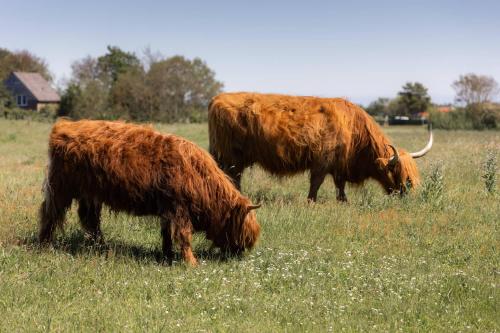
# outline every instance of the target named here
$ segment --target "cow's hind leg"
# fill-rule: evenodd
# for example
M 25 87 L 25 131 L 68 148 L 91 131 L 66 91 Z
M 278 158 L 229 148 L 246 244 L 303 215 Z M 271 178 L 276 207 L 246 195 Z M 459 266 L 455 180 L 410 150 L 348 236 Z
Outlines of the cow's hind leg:
M 316 202 L 317 198 L 317 193 L 324 180 L 326 176 L 327 172 L 326 172 L 322 170 L 317 170 L 313 169 L 311 170 L 310 183 L 310 188 L 308 196 L 308 201 L 312 202 Z
M 94 241 L 98 243 L 104 243 L 103 236 L 100 226 L 100 218 L 102 207 L 102 203 L 95 203 L 90 200 L 80 199 L 79 202 L 78 213 L 81 224 L 86 234 Z
M 168 265 L 172 265 L 173 258 L 174 254 L 173 252 L 172 233 L 172 224 L 171 217 L 167 218 L 162 216 L 161 221 L 161 226 L 162 244 L 162 248 L 163 256 L 167 261 Z
M 62 228 L 67 210 L 71 207 L 72 197 L 58 188 L 49 185 L 47 180 L 44 186 L 45 196 L 39 210 L 39 241 L 42 243 L 47 243 L 52 240 L 55 229 L 58 227 Z

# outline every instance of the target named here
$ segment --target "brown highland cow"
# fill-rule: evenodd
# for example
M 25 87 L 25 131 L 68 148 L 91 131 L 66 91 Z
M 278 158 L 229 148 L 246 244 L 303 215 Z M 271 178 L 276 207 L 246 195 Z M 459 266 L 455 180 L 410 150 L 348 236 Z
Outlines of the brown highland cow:
M 209 123 L 210 151 L 220 166 L 234 181 L 237 187 L 240 188 L 241 175 L 245 168 L 257 163 L 272 174 L 280 176 L 291 175 L 310 170 L 310 187 L 308 200 L 316 201 L 317 191 L 328 174 L 332 175 L 337 189 L 337 201 L 347 201 L 344 190 L 346 182 L 361 184 L 367 179 L 372 178 L 379 182 L 388 194 L 397 191 L 404 193 L 408 188 L 419 185 L 419 176 L 417 166 L 414 159 L 425 155 L 432 147 L 432 130 L 429 142 L 424 149 L 416 153 L 409 153 L 402 149 L 397 150 L 375 122 L 363 109 L 341 98 L 324 98 L 248 93 L 224 93 L 213 98 L 209 107 Z
M 253 247 L 259 235 L 260 229 L 253 209 L 257 208 L 236 189 L 228 177 L 222 172 L 209 154 L 190 142 L 174 135 L 162 134 L 149 127 L 116 122 L 82 120 L 75 122 L 63 120 L 55 124 L 50 135 L 48 174 L 44 186 L 44 200 L 40 208 L 40 225 L 39 238 L 42 243 L 50 241 L 57 226 L 62 227 L 66 212 L 74 199 L 78 201 L 78 213 L 83 229 L 97 241 L 103 241 L 100 226 L 100 214 L 103 203 L 115 211 L 123 211 L 136 215 L 155 215 L 160 217 L 164 255 L 170 264 L 173 258 L 172 241 L 178 241 L 184 261 L 195 266 L 196 261 L 191 248 L 192 231 L 204 231 L 214 245 L 232 253 L 238 253 Z

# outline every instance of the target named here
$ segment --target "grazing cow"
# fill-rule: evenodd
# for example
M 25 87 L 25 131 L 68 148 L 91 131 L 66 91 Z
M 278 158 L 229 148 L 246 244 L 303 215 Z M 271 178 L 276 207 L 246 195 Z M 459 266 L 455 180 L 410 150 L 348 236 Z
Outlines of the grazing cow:
M 337 201 L 347 201 L 344 189 L 347 181 L 358 185 L 371 177 L 379 182 L 388 194 L 397 191 L 404 193 L 408 187 L 419 185 L 419 174 L 414 159 L 425 155 L 432 147 L 432 130 L 429 142 L 424 149 L 416 153 L 409 153 L 402 149 L 397 150 L 375 122 L 363 109 L 341 98 L 324 98 L 248 93 L 224 93 L 214 97 L 209 106 L 209 123 L 210 151 L 220 166 L 234 181 L 237 187 L 240 188 L 241 175 L 245 168 L 257 163 L 272 174 L 280 176 L 286 176 L 310 170 L 310 187 L 308 199 L 315 202 L 318 190 L 327 174 L 332 175 L 337 189 Z
M 39 238 L 42 243 L 51 240 L 55 227 L 63 225 L 65 214 L 74 199 L 78 201 L 78 213 L 83 229 L 97 241 L 101 241 L 100 216 L 102 205 L 108 205 L 112 211 L 122 211 L 139 216 L 155 215 L 160 217 L 163 242 L 163 254 L 171 265 L 173 256 L 172 239 L 179 243 L 183 259 L 193 266 L 197 264 L 191 248 L 192 231 L 204 231 L 207 237 L 216 246 L 236 254 L 253 247 L 260 233 L 260 227 L 256 220 L 255 206 L 235 188 L 230 179 L 222 172 L 209 154 L 192 143 L 177 136 L 159 133 L 149 127 L 117 122 L 95 121 L 84 120 L 75 122 L 63 120 L 55 124 L 50 135 L 48 174 L 44 186 L 44 200 L 40 208 L 40 225 Z

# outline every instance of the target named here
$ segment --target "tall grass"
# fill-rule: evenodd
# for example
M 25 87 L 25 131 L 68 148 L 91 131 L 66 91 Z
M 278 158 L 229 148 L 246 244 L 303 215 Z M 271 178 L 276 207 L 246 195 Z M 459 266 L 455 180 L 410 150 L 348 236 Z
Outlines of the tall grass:
M 247 170 L 243 178 L 243 191 L 255 201 L 264 201 L 257 216 L 262 226 L 262 237 L 256 248 L 241 259 L 226 259 L 213 250 L 200 234 L 194 238 L 194 250 L 202 265 L 192 270 L 177 260 L 172 267 L 163 266 L 157 260 L 160 254 L 159 222 L 153 218 L 138 218 L 106 211 L 103 215 L 103 230 L 107 245 L 99 247 L 86 242 L 79 227 L 74 206 L 68 215 L 65 232 L 59 234 L 51 248 L 41 250 L 36 243 L 37 209 L 41 201 L 41 186 L 45 171 L 47 135 L 51 125 L 33 122 L 0 120 L 0 331 L 295 331 L 496 331 L 500 329 L 499 308 L 500 241 L 498 226 L 500 207 L 497 197 L 485 192 L 483 161 L 488 148 L 498 153 L 500 138 L 493 132 L 436 132 L 434 148 L 428 156 L 418 160 L 424 185 L 405 198 L 388 196 L 373 182 L 347 189 L 349 204 L 336 203 L 333 182 L 329 178 L 320 190 L 318 204 L 307 204 L 308 176 L 303 175 L 277 180 L 257 167 Z M 384 129 L 398 145 L 411 150 L 419 149 L 427 141 L 424 127 Z M 207 127 L 202 124 L 157 126 L 160 131 L 178 133 L 207 148 Z

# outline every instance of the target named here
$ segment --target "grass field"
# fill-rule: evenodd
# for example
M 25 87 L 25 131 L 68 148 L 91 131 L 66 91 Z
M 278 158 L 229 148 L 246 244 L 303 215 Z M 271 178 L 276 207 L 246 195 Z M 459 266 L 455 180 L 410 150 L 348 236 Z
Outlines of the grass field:
M 194 250 L 201 263 L 198 268 L 190 268 L 178 261 L 171 267 L 159 265 L 160 239 L 159 222 L 153 218 L 138 218 L 104 212 L 103 230 L 107 243 L 102 248 L 86 243 L 79 227 L 74 206 L 67 218 L 68 222 L 64 233 L 59 233 L 53 247 L 41 250 L 36 244 L 37 216 L 46 161 L 47 141 L 50 125 L 32 122 L 0 120 L 0 332 L 36 331 L 249 331 L 500 331 L 500 196 L 488 194 L 481 176 L 488 151 L 493 150 L 499 160 L 500 136 L 497 132 L 436 132 L 434 150 L 418 163 L 426 186 L 403 198 L 386 196 L 375 183 L 367 183 L 364 187 L 347 189 L 349 204 L 337 204 L 332 180 L 327 178 L 320 191 L 318 204 L 307 204 L 308 176 L 304 175 L 278 180 L 255 168 L 245 171 L 242 190 L 256 202 L 264 203 L 257 215 L 263 231 L 256 248 L 241 259 L 221 260 L 201 235 L 195 237 Z M 426 143 L 425 128 L 387 128 L 386 131 L 398 146 L 416 150 Z M 207 148 L 207 125 L 158 125 L 158 130 L 180 134 Z

